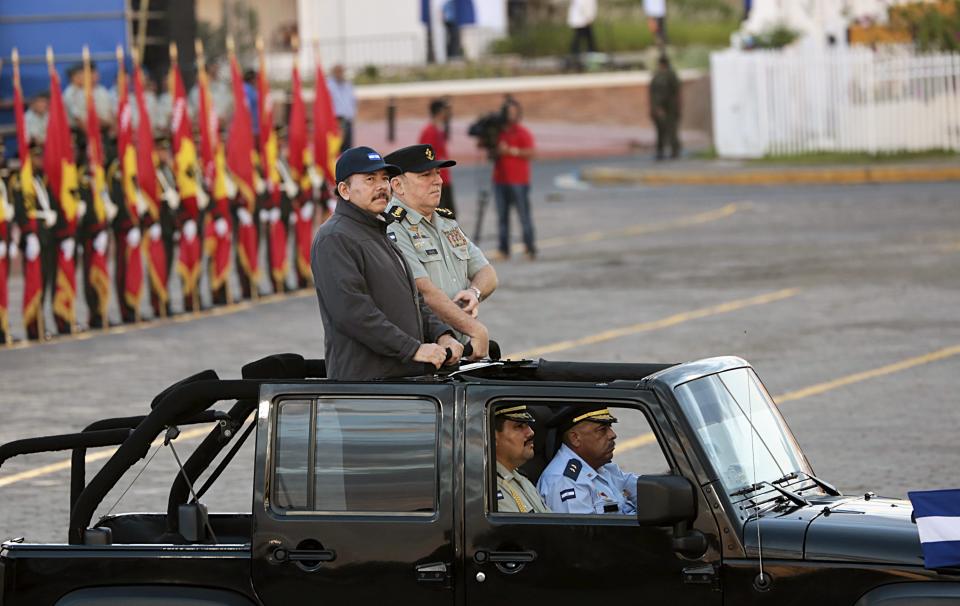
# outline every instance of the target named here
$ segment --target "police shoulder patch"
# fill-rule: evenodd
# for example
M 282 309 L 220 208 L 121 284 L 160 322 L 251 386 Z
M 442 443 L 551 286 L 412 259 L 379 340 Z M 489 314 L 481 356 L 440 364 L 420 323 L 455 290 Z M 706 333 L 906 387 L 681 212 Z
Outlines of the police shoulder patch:
M 397 242 L 397 237 L 395 233 L 391 231 L 390 230 L 387 234 L 388 238 L 394 242 Z
M 388 209 L 387 213 L 397 221 L 401 221 L 407 214 L 407 210 L 400 206 L 394 206 Z
M 453 211 L 446 208 L 438 207 L 435 212 L 444 218 L 453 219 L 456 217 Z
M 567 464 L 564 471 L 563 475 L 573 480 L 577 480 L 581 471 L 582 467 L 582 463 L 577 459 L 570 459 Z
M 575 489 L 570 488 L 568 489 L 562 490 L 559 494 L 561 502 L 564 502 L 568 500 L 575 499 L 576 497 Z
M 499 500 L 503 500 L 504 498 L 502 491 L 498 489 L 496 495 L 497 493 L 497 499 Z

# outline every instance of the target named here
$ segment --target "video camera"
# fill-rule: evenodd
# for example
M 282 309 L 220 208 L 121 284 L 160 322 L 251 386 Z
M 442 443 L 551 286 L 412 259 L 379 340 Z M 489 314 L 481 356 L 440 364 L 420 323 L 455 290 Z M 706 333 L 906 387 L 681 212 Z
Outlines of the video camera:
M 506 125 L 505 113 L 501 110 L 484 114 L 468 126 L 468 135 L 477 139 L 478 146 L 486 150 L 488 156 L 491 161 L 496 160 L 499 137 L 501 133 Z

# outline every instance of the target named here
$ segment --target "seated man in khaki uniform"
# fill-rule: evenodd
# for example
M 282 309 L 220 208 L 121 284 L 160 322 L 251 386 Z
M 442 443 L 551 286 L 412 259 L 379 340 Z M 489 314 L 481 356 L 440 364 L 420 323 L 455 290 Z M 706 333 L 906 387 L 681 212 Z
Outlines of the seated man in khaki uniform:
M 497 476 L 496 510 L 500 512 L 543 513 L 550 513 L 536 487 L 517 468 L 534 456 L 534 432 L 531 426 L 535 419 L 525 405 L 506 405 L 495 412 L 495 441 Z
M 478 247 L 468 239 L 449 210 L 439 207 L 443 181 L 440 170 L 457 164 L 451 160 L 438 160 L 431 145 L 412 145 L 385 156 L 385 161 L 400 168 L 401 173 L 391 178 L 394 198 L 387 212 L 395 221 L 388 226 L 388 235 L 400 248 L 413 274 L 417 288 L 432 311 L 445 323 L 454 329 L 461 343 L 471 342 L 474 360 L 488 357 L 489 331 L 478 319 L 479 303 L 491 295 L 497 286 L 496 272 Z

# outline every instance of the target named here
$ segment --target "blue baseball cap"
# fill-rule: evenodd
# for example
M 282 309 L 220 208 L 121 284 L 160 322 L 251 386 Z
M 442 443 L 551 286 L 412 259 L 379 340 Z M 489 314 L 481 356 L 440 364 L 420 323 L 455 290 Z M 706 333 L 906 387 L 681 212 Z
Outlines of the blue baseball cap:
M 351 148 L 342 153 L 336 164 L 336 182 L 339 183 L 344 181 L 354 174 L 372 173 L 381 170 L 386 170 L 391 177 L 401 174 L 402 170 L 397 166 L 386 163 L 378 152 L 371 148 L 362 146 Z

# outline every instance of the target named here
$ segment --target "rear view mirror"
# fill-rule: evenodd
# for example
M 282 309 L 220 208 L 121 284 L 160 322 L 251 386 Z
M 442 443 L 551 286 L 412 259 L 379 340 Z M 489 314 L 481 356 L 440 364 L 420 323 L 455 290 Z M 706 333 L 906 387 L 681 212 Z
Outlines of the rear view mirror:
M 643 526 L 671 526 L 680 522 L 691 521 L 696 517 L 696 499 L 692 483 L 684 477 L 675 475 L 647 475 L 638 477 L 637 488 L 637 516 L 639 524 Z

